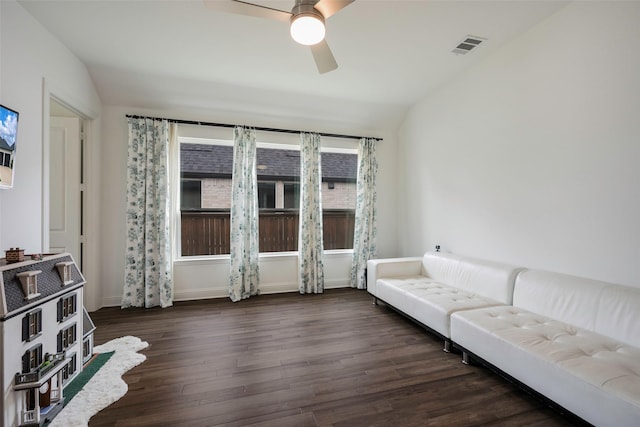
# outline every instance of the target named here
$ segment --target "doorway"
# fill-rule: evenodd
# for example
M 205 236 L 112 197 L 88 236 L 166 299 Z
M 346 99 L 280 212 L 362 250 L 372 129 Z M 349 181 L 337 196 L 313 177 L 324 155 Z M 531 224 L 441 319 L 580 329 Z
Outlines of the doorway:
M 84 140 L 83 135 L 84 121 L 82 117 L 52 98 L 50 102 L 49 116 L 49 252 L 56 253 L 67 252 L 71 254 L 82 272 L 84 257 L 84 172 Z

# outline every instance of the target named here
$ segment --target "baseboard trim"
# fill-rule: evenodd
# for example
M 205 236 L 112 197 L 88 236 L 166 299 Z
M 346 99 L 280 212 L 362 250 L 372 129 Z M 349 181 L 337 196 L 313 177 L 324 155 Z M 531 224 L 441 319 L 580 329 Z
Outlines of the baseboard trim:
M 174 301 L 185 301 L 228 297 L 228 292 L 227 288 L 204 288 L 206 289 L 176 291 L 174 294 Z M 298 292 L 298 283 L 284 282 L 282 283 L 269 283 L 260 285 L 260 293 L 264 295 L 271 294 Z M 122 296 L 112 296 L 103 298 L 102 303 L 102 307 L 106 307 L 121 306 Z M 332 281 L 325 281 L 325 289 L 335 289 L 348 287 L 348 284 L 341 280 L 334 280 Z

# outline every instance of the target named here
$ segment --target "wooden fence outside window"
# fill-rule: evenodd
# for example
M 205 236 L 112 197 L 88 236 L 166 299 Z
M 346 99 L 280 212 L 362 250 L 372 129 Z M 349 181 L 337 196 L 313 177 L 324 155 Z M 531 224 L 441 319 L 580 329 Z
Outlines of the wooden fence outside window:
M 217 210 L 181 211 L 181 248 L 182 256 L 217 255 L 230 253 L 230 210 Z M 266 209 L 259 212 L 259 252 L 280 252 L 297 251 L 298 243 L 298 234 L 299 214 L 298 210 L 276 209 Z M 354 221 L 354 210 L 348 210 L 332 209 L 323 211 L 323 233 L 325 250 L 340 249 L 351 249 L 353 245 Z

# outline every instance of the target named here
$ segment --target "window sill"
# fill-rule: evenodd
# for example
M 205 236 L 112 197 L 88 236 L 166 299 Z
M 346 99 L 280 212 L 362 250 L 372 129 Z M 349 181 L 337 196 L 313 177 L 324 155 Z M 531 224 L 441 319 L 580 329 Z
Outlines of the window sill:
M 230 255 L 203 255 L 199 256 L 179 257 L 175 259 L 174 264 L 191 264 L 195 265 L 200 264 L 217 264 L 226 263 L 230 260 Z M 259 254 L 259 259 L 272 259 L 276 258 L 280 259 L 289 258 L 298 258 L 298 252 L 268 252 Z M 354 251 L 351 249 L 338 249 L 334 250 L 328 250 L 324 251 L 324 257 L 337 257 L 345 255 L 351 255 Z

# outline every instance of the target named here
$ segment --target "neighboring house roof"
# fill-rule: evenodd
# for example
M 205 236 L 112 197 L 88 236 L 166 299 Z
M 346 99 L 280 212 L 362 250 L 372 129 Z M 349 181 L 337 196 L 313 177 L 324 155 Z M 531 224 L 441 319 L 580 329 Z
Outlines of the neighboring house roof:
M 0 138 L 0 150 L 9 151 L 13 151 L 14 147 L 9 145 L 7 141 L 1 137 Z
M 74 283 L 63 286 L 56 264 L 61 262 L 72 261 L 72 258 L 68 253 L 60 256 L 48 257 L 41 261 L 16 263 L 14 268 L 12 268 L 13 264 L 3 266 L 1 287 L 0 291 L 4 293 L 3 297 L 6 302 L 6 313 L 0 313 L 2 319 L 9 317 L 37 306 L 46 301 L 59 294 L 63 294 L 84 284 L 85 280 L 75 264 L 71 265 L 71 278 Z M 39 296 L 29 300 L 26 300 L 20 280 L 17 276 L 18 273 L 40 269 L 41 273 L 38 275 L 37 284 Z
M 181 169 L 183 177 L 202 178 L 208 177 L 231 178 L 233 158 L 233 147 L 228 146 L 201 144 L 181 144 Z M 273 179 L 282 180 L 298 178 L 300 174 L 300 152 L 295 150 L 257 148 L 258 180 Z M 335 153 L 321 153 L 321 164 L 323 181 L 348 182 L 355 182 L 357 175 L 357 154 Z

